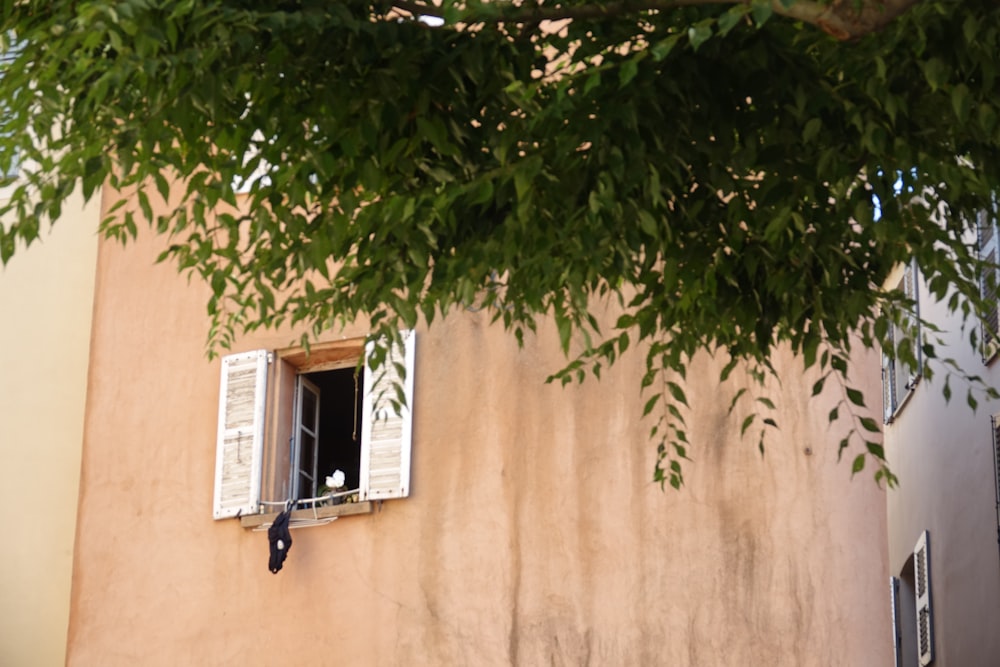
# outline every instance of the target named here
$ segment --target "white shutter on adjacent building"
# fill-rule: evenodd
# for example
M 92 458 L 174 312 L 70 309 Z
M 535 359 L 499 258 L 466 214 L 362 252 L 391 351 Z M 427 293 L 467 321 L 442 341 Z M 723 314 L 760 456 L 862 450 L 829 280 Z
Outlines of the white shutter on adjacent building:
M 407 497 L 409 492 L 410 459 L 412 435 L 411 431 L 413 398 L 415 335 L 413 331 L 401 332 L 402 344 L 391 347 L 384 362 L 374 372 L 366 363 L 364 380 L 365 392 L 363 410 L 360 471 L 360 501 Z M 370 357 L 373 347 L 371 343 L 366 347 L 366 359 Z M 402 397 L 396 392 L 402 390 Z
M 981 323 L 982 327 L 983 361 L 987 362 L 995 355 L 998 348 L 996 339 L 1000 331 L 1000 300 L 998 300 L 997 287 L 998 274 L 996 268 L 987 268 L 980 274 L 980 284 L 981 296 L 990 304 L 989 309 L 983 316 Z M 996 221 L 990 211 L 981 211 L 977 217 L 977 226 L 979 258 L 992 266 L 996 265 L 998 258 L 998 238 Z
M 911 260 L 910 264 L 906 267 L 901 285 L 903 291 L 907 298 L 913 300 L 913 312 L 904 319 L 908 330 L 901 335 L 912 337 L 911 341 L 916 361 L 916 367 L 907 367 L 905 377 L 897 377 L 897 382 L 905 382 L 897 396 L 901 396 L 914 387 L 922 371 L 922 344 L 919 320 L 920 314 L 920 308 L 917 284 L 917 272 L 915 260 Z M 897 406 L 899 402 L 897 398 Z
M 223 357 L 222 362 L 213 513 L 215 520 L 258 512 L 259 507 L 264 431 L 266 387 L 268 364 L 268 353 L 265 349 Z
M 914 548 L 914 557 L 913 562 L 914 568 L 917 635 L 919 661 L 921 666 L 929 665 L 934 660 L 933 626 L 933 619 L 931 603 L 931 588 L 929 542 L 928 531 L 923 531 Z
M 887 342 L 890 347 L 889 350 L 884 349 L 882 353 L 882 378 L 884 421 L 887 424 L 891 422 L 896 406 L 896 361 L 893 357 L 891 346 L 894 346 L 895 336 L 895 328 L 891 327 L 889 331 L 889 339 Z

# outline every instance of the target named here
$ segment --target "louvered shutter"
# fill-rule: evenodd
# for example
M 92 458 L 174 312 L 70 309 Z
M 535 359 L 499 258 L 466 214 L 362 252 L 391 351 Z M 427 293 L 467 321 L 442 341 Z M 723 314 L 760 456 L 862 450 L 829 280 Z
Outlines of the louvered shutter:
M 998 239 L 996 222 L 993 215 L 986 211 L 981 211 L 977 217 L 977 226 L 979 258 L 990 266 L 982 270 L 980 277 L 980 288 L 983 299 L 989 303 L 988 310 L 983 314 L 982 323 L 983 362 L 987 362 L 995 355 L 998 348 L 997 337 L 1000 332 L 1000 304 L 997 292 L 997 271 L 995 267 L 998 259 Z
M 899 578 L 890 576 L 889 580 L 890 586 L 890 603 L 892 624 L 894 660 L 893 663 L 894 667 L 902 667 L 902 633 L 899 604 L 900 596 L 899 594 L 900 584 Z
M 893 347 L 895 343 L 895 327 L 890 327 L 887 341 L 888 349 L 883 349 L 882 358 L 882 377 L 884 420 L 887 424 L 891 422 L 896 405 L 896 361 L 893 357 L 894 352 Z
M 902 334 L 908 337 L 912 337 L 911 341 L 916 362 L 916 367 L 906 367 L 905 377 L 897 377 L 897 382 L 906 382 L 902 389 L 897 395 L 897 405 L 900 396 L 914 387 L 922 371 L 922 351 L 920 325 L 919 326 L 920 308 L 917 281 L 917 272 L 915 260 L 912 260 L 905 270 L 901 286 L 906 297 L 913 301 L 913 312 L 904 319 L 908 329 Z
M 918 650 L 919 661 L 921 666 L 929 665 L 934 660 L 933 627 L 933 620 L 931 602 L 931 587 L 929 543 L 928 531 L 923 531 L 914 548 L 914 572 L 916 592 L 916 614 Z
M 410 454 L 411 448 L 411 416 L 413 397 L 415 334 L 411 331 L 401 332 L 402 344 L 391 346 L 384 361 L 374 373 L 369 365 L 365 366 L 361 459 L 360 500 L 370 500 L 405 497 L 409 495 Z M 370 342 L 366 349 L 366 359 L 371 357 L 373 346 Z
M 264 428 L 268 353 L 265 349 L 251 352 L 229 355 L 222 359 L 213 516 L 218 519 L 256 513 L 259 507 Z
M 995 479 L 996 509 L 997 513 L 998 533 L 998 543 L 1000 543 L 1000 415 L 994 415 L 991 420 L 993 447 L 993 456 Z
M 0 77 L 3 77 L 3 70 L 15 60 L 23 48 L 23 42 L 18 42 L 12 31 L 7 31 L 0 39 Z M 20 154 L 15 150 L 9 157 L 5 166 L 0 169 L 0 176 L 4 179 L 12 179 L 18 176 L 20 165 Z M 8 109 L 7 104 L 1 104 L 0 109 L 0 114 L 6 114 Z

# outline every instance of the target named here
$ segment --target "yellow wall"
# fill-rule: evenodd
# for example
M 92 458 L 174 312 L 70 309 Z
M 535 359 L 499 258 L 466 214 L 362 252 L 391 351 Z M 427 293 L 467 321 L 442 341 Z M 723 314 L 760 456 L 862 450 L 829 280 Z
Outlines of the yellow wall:
M 70 580 L 76 516 L 97 241 L 98 202 L 86 207 L 78 196 L 64 206 L 64 215 L 52 232 L 43 234 L 42 244 L 20 251 L 0 273 L 0 467 L 0 524 L 4 525 L 0 573 L 0 664 L 15 666 L 43 666 L 64 664 L 69 611 Z
M 843 393 L 833 385 L 819 402 L 808 400 L 813 378 L 799 378 L 795 362 L 779 358 L 778 366 L 789 371 L 772 397 L 781 401 L 780 429 L 762 460 L 753 441 L 736 435 L 741 416 L 723 418 L 736 383 L 720 391 L 714 381 L 723 362 L 701 358 L 690 371 L 692 458 L 683 492 L 663 491 L 650 482 L 654 455 L 638 389 L 642 357 L 628 354 L 600 381 L 562 388 L 542 382 L 560 364 L 556 332 L 546 327 L 521 350 L 482 313 L 461 312 L 418 332 L 411 497 L 387 502 L 374 514 L 342 518 L 326 526 L 297 530 L 285 569 L 275 576 L 267 572 L 267 536 L 211 517 L 220 361 L 205 360 L 205 287 L 176 276 L 171 266 L 151 266 L 160 246 L 144 239 L 126 249 L 102 245 L 99 263 L 68 657 L 69 665 L 260 665 L 291 664 L 419 665 L 885 665 L 891 661 L 885 537 L 885 497 L 866 474 L 851 481 L 848 463 L 835 462 L 841 429 L 826 425 L 827 410 Z M 294 336 L 282 331 L 239 341 L 236 351 L 287 345 Z M 354 326 L 335 336 L 363 335 Z

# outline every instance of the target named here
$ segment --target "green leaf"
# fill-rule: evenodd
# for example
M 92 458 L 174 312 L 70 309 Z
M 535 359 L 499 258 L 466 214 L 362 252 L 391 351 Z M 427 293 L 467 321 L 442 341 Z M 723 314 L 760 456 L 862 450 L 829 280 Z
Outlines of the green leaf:
M 837 458 L 838 462 L 841 460 L 843 452 L 849 445 L 849 437 L 845 437 L 838 443 Z
M 772 6 L 768 0 L 754 0 L 751 4 L 751 12 L 755 22 L 758 27 L 762 27 L 769 20 L 773 13 Z
M 922 66 L 925 78 L 931 89 L 936 91 L 946 84 L 948 80 L 950 69 L 941 59 L 936 57 L 930 59 L 922 64 Z
M 635 56 L 624 61 L 619 69 L 619 87 L 623 88 L 629 84 L 636 76 L 638 72 L 639 57 Z
M 846 374 L 847 370 L 847 363 L 844 358 L 838 355 L 831 355 L 830 360 L 831 367 L 842 374 Z
M 688 38 L 692 48 L 696 51 L 705 42 L 712 36 L 711 22 L 702 21 L 689 28 L 688 33 Z
M 880 432 L 881 429 L 874 419 L 866 417 L 861 417 L 859 421 L 864 429 L 873 432 Z
M 952 107 L 959 122 L 966 123 L 969 117 L 972 103 L 971 95 L 968 87 L 964 84 L 958 84 L 952 88 L 951 99 Z
M 773 401 L 766 397 L 759 397 L 755 400 L 760 403 L 766 407 L 772 410 L 777 409 Z
M 654 43 L 650 50 L 655 61 L 660 61 L 667 57 L 676 45 L 681 37 L 679 34 L 675 34 Z
M 846 388 L 846 392 L 847 396 L 851 403 L 860 407 L 865 407 L 863 395 L 861 391 L 851 388 Z
M 748 391 L 745 387 L 739 389 L 734 395 L 731 400 L 727 413 L 731 414 L 739 400 Z
M 732 7 L 718 17 L 718 23 L 719 34 L 723 36 L 727 35 L 740 21 L 747 13 L 750 9 L 745 5 L 739 4 Z
M 865 454 L 858 454 L 855 458 L 852 463 L 852 475 L 856 474 L 864 469 L 865 463 Z
M 885 461 L 885 454 L 883 446 L 879 443 L 872 441 L 866 441 L 865 445 L 868 452 L 875 456 L 878 460 Z
M 669 380 L 666 385 L 673 399 L 685 406 L 689 406 L 688 405 L 684 390 L 676 383 Z
M 818 136 L 820 131 L 822 128 L 822 120 L 819 118 L 812 118 L 807 121 L 803 129 L 802 136 L 803 143 L 811 143 Z
M 556 322 L 560 340 L 560 345 L 564 353 L 568 351 L 571 339 L 572 327 L 572 323 L 568 317 L 564 316 L 557 316 Z

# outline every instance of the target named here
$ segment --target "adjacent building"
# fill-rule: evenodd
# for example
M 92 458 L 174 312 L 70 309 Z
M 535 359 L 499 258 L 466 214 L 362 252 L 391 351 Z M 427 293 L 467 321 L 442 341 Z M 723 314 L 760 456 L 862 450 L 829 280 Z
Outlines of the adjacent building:
M 898 667 L 933 664 L 938 667 L 957 667 L 998 664 L 1000 650 L 1000 548 L 998 526 L 1000 504 L 1000 452 L 997 445 L 1000 403 L 976 392 L 973 403 L 967 401 L 967 384 L 954 376 L 949 382 L 951 399 L 945 390 L 946 370 L 940 363 L 929 378 L 921 358 L 916 365 L 903 363 L 887 350 L 882 362 L 885 419 L 884 440 L 888 462 L 901 481 L 898 488 L 887 494 L 888 548 L 895 627 L 895 663 Z M 954 358 L 961 368 L 980 374 L 989 386 L 1000 387 L 1000 366 L 993 341 L 976 350 L 968 342 L 978 324 L 949 312 L 945 305 L 922 296 L 926 291 L 918 266 L 899 266 L 888 286 L 902 288 L 919 306 L 894 332 L 895 347 L 909 339 L 934 344 L 938 358 Z M 979 222 L 979 244 L 984 257 L 996 262 L 996 217 L 984 215 Z M 995 313 L 985 321 L 979 338 L 995 339 L 998 331 Z M 984 289 L 995 298 L 995 279 L 984 275 Z M 941 330 L 915 329 L 916 316 Z
M 4 526 L 3 566 L 0 570 L 0 665 L 39 666 L 64 664 L 83 432 L 100 203 L 86 204 L 76 195 L 63 208 L 63 215 L 50 232 L 43 232 L 40 244 L 19 252 L 0 272 L 0 450 L 0 519 Z M 0 188 L 0 199 L 8 195 L 9 186 Z

